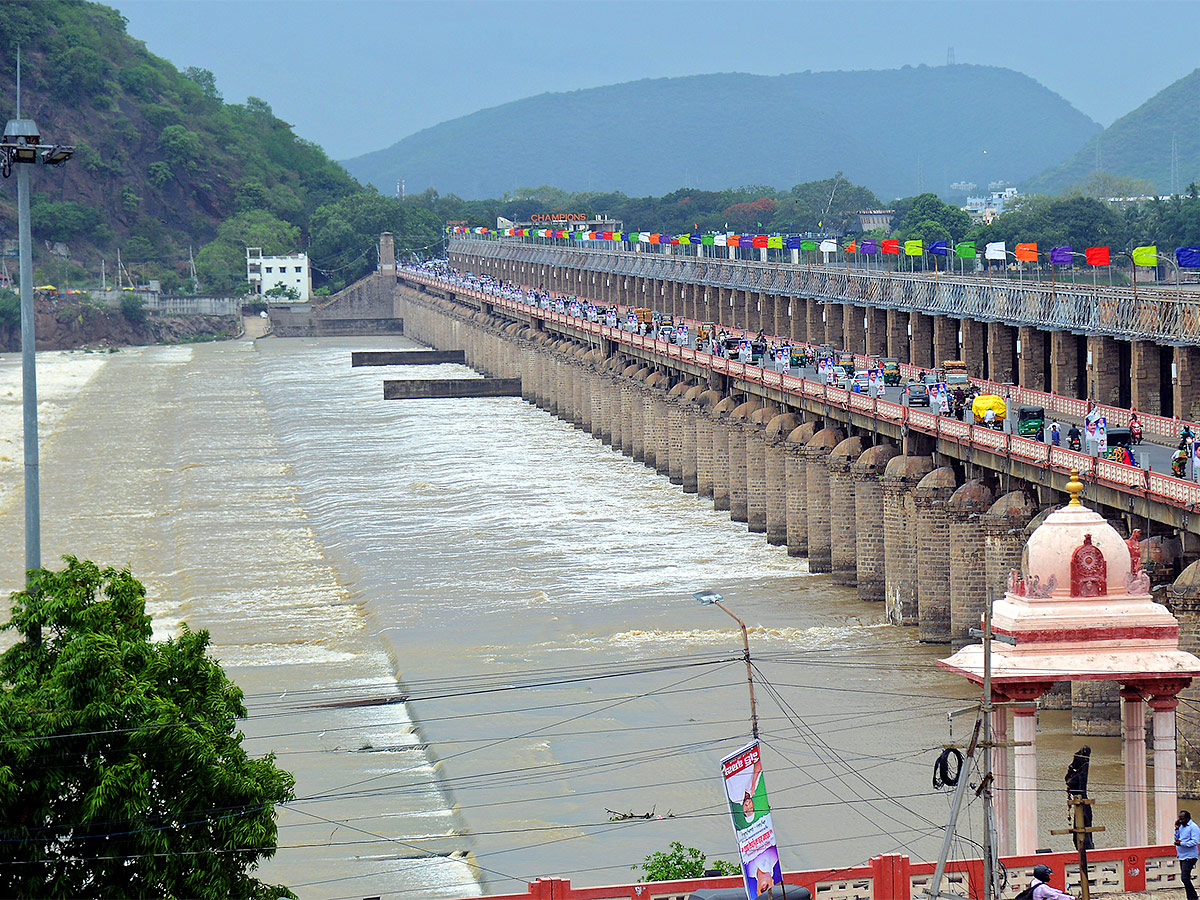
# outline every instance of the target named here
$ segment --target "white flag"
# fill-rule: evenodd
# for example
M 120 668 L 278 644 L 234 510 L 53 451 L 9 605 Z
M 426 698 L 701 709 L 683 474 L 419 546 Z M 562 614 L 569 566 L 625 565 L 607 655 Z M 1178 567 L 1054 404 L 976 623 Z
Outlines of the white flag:
M 727 246 L 727 234 L 714 234 L 714 246 Z
M 838 250 L 838 243 L 832 239 L 825 239 L 820 244 L 819 250 L 824 253 L 836 253 Z
M 639 242 L 644 243 L 649 243 L 650 232 L 640 232 L 638 238 Z
M 985 258 L 991 260 L 999 260 L 1003 261 L 1006 257 L 1006 246 L 1005 242 L 993 242 L 986 244 L 985 253 Z

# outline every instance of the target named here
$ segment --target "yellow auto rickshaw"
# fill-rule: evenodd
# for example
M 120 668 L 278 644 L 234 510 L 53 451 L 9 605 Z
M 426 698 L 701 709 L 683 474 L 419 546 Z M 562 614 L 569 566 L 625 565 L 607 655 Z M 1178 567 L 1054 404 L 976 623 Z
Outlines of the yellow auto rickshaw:
M 1007 410 L 1005 400 L 997 395 L 987 394 L 981 394 L 975 398 L 972 404 L 972 410 L 976 425 L 988 425 L 998 430 L 1003 430 Z M 992 419 L 989 423 L 987 414 L 989 410 L 993 413 Z

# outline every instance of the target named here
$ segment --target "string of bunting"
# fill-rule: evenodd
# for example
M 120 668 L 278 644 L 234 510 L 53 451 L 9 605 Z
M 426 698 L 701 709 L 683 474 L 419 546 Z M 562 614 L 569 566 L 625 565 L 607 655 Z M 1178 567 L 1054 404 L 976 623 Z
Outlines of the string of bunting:
M 1093 266 L 1110 266 L 1113 256 L 1127 255 L 1136 266 L 1152 267 L 1171 261 L 1179 268 L 1200 268 L 1200 246 L 1176 247 L 1172 255 L 1161 255 L 1156 245 L 1139 246 L 1129 252 L 1113 251 L 1109 246 L 1092 246 L 1079 253 L 1069 244 L 1040 251 L 1037 242 L 1017 242 L 1010 251 L 1006 242 L 962 242 L 885 239 L 851 239 L 843 243 L 831 238 L 817 240 L 796 235 L 773 235 L 726 233 L 694 233 L 674 234 L 643 232 L 577 231 L 554 229 L 520 228 L 492 229 L 484 227 L 447 226 L 447 234 L 490 234 L 506 237 L 532 237 L 582 241 L 607 241 L 629 243 L 784 249 L 828 253 L 900 255 L 916 257 L 930 255 L 963 259 L 981 258 L 991 261 L 1006 261 L 1010 255 L 1018 261 L 1036 262 L 1044 258 L 1053 266 L 1072 266 L 1078 258 Z

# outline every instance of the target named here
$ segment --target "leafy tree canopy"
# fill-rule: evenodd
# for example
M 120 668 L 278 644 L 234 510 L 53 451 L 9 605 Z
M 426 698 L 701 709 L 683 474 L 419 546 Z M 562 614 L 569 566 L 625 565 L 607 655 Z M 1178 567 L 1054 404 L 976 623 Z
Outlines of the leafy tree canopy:
M 704 853 L 693 847 L 684 847 L 679 841 L 673 841 L 667 851 L 656 851 L 647 856 L 641 866 L 643 874 L 639 881 L 648 882 L 703 877 L 706 871 L 714 870 L 723 875 L 731 875 L 739 873 L 739 867 L 733 863 L 723 860 L 707 861 Z M 640 867 L 632 866 L 635 870 Z
M 12 618 L 4 627 L 23 638 L 0 657 L 0 819 L 6 858 L 0 868 L 0 895 L 30 897 L 291 897 L 285 887 L 263 884 L 249 874 L 261 859 L 273 855 L 277 833 L 273 805 L 293 798 L 293 777 L 275 766 L 273 756 L 251 760 L 245 751 L 235 722 L 246 715 L 242 693 L 207 654 L 209 634 L 184 629 L 178 639 L 153 642 L 143 586 L 129 572 L 67 557 L 63 571 L 35 571 L 28 592 L 13 593 Z

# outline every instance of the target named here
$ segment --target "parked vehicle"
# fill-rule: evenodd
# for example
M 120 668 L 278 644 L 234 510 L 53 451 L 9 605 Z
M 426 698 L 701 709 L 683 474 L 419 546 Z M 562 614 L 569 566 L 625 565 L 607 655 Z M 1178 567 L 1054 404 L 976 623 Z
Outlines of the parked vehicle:
M 977 425 L 989 425 L 997 430 L 1003 430 L 1007 409 L 1006 403 L 1001 397 L 991 394 L 982 394 L 975 398 L 972 404 L 972 412 Z M 992 413 L 992 420 L 989 424 L 987 414 L 990 409 Z
M 1040 441 L 1044 439 L 1044 427 L 1045 415 L 1044 408 L 1035 406 L 1022 406 L 1018 408 L 1017 425 L 1017 432 L 1020 436 L 1033 437 Z
M 909 382 L 905 388 L 905 394 L 907 401 L 909 407 L 920 406 L 929 407 L 930 400 L 926 384 L 915 382 Z

